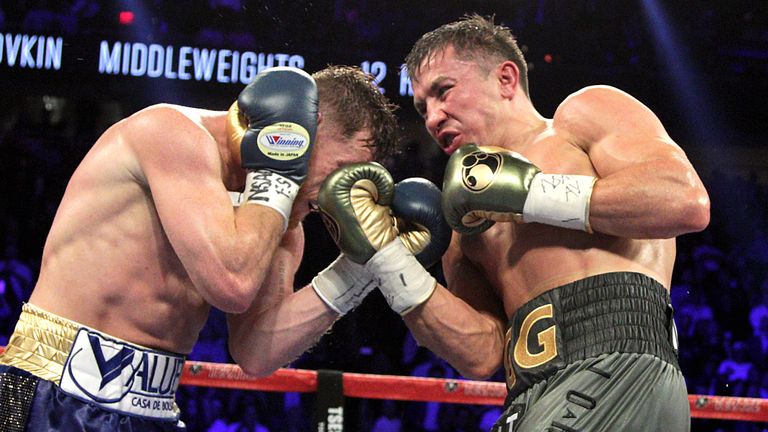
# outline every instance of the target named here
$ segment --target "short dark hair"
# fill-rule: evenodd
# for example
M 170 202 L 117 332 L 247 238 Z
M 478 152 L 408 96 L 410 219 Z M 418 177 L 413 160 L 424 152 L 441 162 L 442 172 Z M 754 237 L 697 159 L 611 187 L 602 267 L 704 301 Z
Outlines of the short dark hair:
M 399 146 L 398 122 L 394 112 L 398 107 L 390 102 L 379 90 L 373 76 L 362 71 L 359 67 L 331 65 L 317 72 L 312 75 L 318 86 L 319 110 L 332 121 L 339 125 L 344 136 L 349 137 L 366 128 L 370 129 L 371 134 L 370 143 L 374 149 L 374 157 L 376 161 L 381 161 L 396 153 Z
M 488 60 L 500 62 L 510 60 L 514 62 L 520 71 L 520 84 L 527 95 L 528 92 L 527 64 L 514 36 L 508 27 L 494 24 L 494 16 L 485 18 L 477 14 L 467 14 L 457 21 L 443 25 L 423 35 L 414 45 L 406 58 L 406 67 L 411 77 L 415 77 L 420 72 L 420 68 L 425 59 L 429 59 L 451 46 L 455 49 L 458 58 L 472 61 L 489 73 L 491 65 Z

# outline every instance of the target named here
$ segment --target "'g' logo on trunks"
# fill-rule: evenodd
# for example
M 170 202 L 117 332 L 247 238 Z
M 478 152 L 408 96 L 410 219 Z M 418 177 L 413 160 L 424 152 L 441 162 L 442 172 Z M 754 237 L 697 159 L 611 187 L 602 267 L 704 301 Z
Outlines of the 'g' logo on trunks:
M 461 174 L 463 186 L 468 190 L 474 192 L 481 192 L 490 186 L 494 181 L 504 161 L 500 155 L 492 153 L 487 153 L 483 151 L 475 151 L 464 156 L 461 162 Z
M 531 369 L 542 365 L 554 359 L 558 354 L 556 339 L 557 327 L 553 324 L 535 333 L 531 333 L 535 323 L 545 319 L 552 319 L 554 315 L 552 304 L 545 304 L 531 311 L 524 319 L 520 327 L 520 334 L 512 346 L 512 328 L 508 330 L 506 335 L 507 345 L 505 352 L 504 364 L 507 374 L 507 385 L 510 390 L 517 380 L 514 371 L 514 365 L 523 369 Z M 537 352 L 532 353 L 528 346 L 535 346 L 541 348 Z
M 557 356 L 556 333 L 556 326 L 552 325 L 537 333 L 537 344 L 543 348 L 541 352 L 534 354 L 528 350 L 528 341 L 531 329 L 537 321 L 547 318 L 553 318 L 553 306 L 550 304 L 546 304 L 535 309 L 527 315 L 522 324 L 519 337 L 515 344 L 514 351 L 514 359 L 517 365 L 523 368 L 531 368 L 539 366 L 551 360 Z

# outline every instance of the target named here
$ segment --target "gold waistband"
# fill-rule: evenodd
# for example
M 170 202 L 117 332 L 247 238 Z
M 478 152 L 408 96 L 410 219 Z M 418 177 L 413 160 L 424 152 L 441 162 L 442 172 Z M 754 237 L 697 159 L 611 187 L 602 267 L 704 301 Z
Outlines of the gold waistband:
M 84 326 L 46 311 L 27 302 L 23 307 L 18 321 L 4 353 L 0 355 L 0 364 L 12 366 L 29 372 L 36 376 L 59 384 L 64 365 L 78 330 Z

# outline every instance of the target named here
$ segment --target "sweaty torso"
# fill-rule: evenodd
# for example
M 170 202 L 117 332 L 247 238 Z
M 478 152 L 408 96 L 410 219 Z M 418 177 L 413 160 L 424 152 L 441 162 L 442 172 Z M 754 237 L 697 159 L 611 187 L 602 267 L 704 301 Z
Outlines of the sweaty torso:
M 141 345 L 185 354 L 190 352 L 208 315 L 209 306 L 195 288 L 165 234 L 154 205 L 150 189 L 141 175 L 141 165 L 125 138 L 125 128 L 133 127 L 130 121 L 124 121 L 114 126 L 99 139 L 72 176 L 58 210 L 45 245 L 39 280 L 29 302 L 51 312 L 114 336 Z M 185 110 L 186 124 L 168 126 L 198 128 L 201 145 L 217 146 L 216 141 L 202 125 L 197 110 Z M 145 145 L 159 145 L 148 135 Z
M 669 287 L 675 252 L 674 239 L 658 240 L 639 240 L 558 228 L 541 224 L 497 223 L 484 233 L 474 236 L 462 236 L 459 243 L 462 253 L 479 269 L 503 301 L 506 315 L 510 316 L 522 305 L 545 291 L 591 275 L 617 271 L 641 272 L 656 279 L 665 286 Z M 597 176 L 586 152 L 581 148 L 569 142 L 550 126 L 520 152 L 545 173 L 559 173 Z

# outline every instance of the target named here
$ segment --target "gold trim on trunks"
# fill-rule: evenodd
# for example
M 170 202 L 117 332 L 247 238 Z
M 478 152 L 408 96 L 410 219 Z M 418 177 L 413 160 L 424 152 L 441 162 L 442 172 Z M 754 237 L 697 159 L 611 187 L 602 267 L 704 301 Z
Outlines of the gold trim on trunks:
M 65 362 L 78 330 L 84 326 L 48 312 L 26 302 L 23 307 L 18 321 L 4 353 L 0 355 L 0 364 L 12 366 L 26 371 L 40 378 L 59 384 Z

